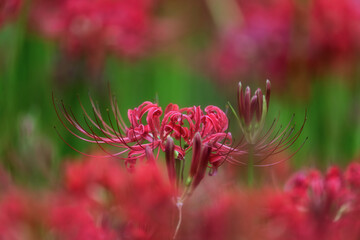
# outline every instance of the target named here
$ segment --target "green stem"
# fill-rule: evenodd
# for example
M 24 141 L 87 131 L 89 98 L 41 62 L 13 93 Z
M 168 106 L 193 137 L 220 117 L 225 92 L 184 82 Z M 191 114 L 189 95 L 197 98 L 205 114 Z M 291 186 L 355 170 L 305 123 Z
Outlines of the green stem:
M 249 144 L 248 155 L 248 168 L 247 175 L 248 185 L 250 188 L 254 186 L 254 146 L 253 144 Z

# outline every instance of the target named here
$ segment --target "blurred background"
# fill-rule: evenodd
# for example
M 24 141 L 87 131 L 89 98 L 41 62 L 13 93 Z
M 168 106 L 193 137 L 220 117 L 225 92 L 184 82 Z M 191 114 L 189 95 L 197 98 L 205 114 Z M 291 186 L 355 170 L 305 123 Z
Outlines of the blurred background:
M 2 129 L 0 136 L 0 159 L 3 166 L 20 182 L 37 185 L 58 174 L 60 165 L 65 160 L 82 157 L 63 142 L 58 135 L 54 126 L 67 143 L 82 151 L 91 151 L 98 146 L 85 143 L 71 135 L 61 124 L 56 115 L 52 101 L 52 94 L 69 106 L 80 120 L 83 115 L 79 98 L 85 108 L 91 111 L 89 93 L 104 111 L 109 107 L 109 86 L 118 99 L 121 111 L 125 117 L 128 109 L 136 107 L 145 100 L 158 101 L 163 108 L 169 103 L 176 103 L 181 107 L 197 105 L 216 105 L 225 110 L 228 101 L 236 105 L 236 89 L 239 81 L 255 90 L 259 87 L 265 90 L 265 80 L 270 79 L 272 83 L 272 92 L 267 124 L 279 116 L 281 123 L 287 124 L 294 112 L 296 122 L 301 126 L 307 109 L 307 122 L 300 138 L 290 151 L 296 150 L 308 136 L 308 141 L 290 161 L 294 167 L 313 166 L 324 168 L 332 162 L 341 166 L 360 157 L 360 2 L 356 0 L 207 0 L 190 1 L 142 0 L 0 0 L 0 122 Z M 231 120 L 231 131 L 235 137 L 240 131 L 230 110 L 228 115 Z

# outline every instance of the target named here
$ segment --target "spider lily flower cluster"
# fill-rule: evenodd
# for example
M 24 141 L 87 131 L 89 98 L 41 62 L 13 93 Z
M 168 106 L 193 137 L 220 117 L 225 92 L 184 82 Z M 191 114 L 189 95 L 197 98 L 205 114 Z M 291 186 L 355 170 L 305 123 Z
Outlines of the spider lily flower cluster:
M 259 163 L 271 155 L 284 151 L 296 141 L 301 132 L 302 128 L 292 137 L 292 127 L 289 132 L 287 128 L 268 142 L 267 141 L 272 132 L 271 128 L 264 136 L 260 137 L 269 106 L 270 94 L 270 81 L 266 81 L 266 92 L 265 96 L 260 89 L 256 90 L 255 95 L 251 97 L 251 89 L 247 87 L 244 94 L 242 90 L 242 83 L 239 84 L 238 97 L 239 122 L 247 143 L 233 146 L 232 135 L 228 131 L 228 119 L 226 115 L 220 108 L 211 105 L 202 110 L 200 106 L 181 108 L 177 105 L 170 103 L 164 110 L 156 103 L 146 101 L 133 109 L 129 109 L 127 113 L 129 124 L 126 124 L 119 110 L 115 96 L 110 97 L 112 117 L 110 115 L 110 110 L 107 111 L 107 119 L 102 115 L 99 108 L 95 106 L 94 101 L 90 98 L 92 106 L 92 114 L 88 113 L 80 102 L 84 115 L 85 124 L 81 125 L 71 110 L 67 110 L 62 101 L 58 102 L 58 108 L 53 97 L 56 112 L 61 122 L 70 133 L 82 140 L 92 143 L 96 143 L 108 156 L 124 160 L 127 167 L 133 169 L 138 159 L 147 159 L 148 163 L 156 166 L 161 152 L 165 153 L 166 166 L 169 180 L 171 184 L 173 201 L 178 209 L 178 221 L 173 238 L 178 234 L 182 220 L 182 207 L 185 200 L 193 193 L 205 176 L 207 168 L 211 168 L 210 174 L 215 173 L 220 165 L 226 161 L 237 164 L 244 163 L 238 158 L 250 151 L 245 145 L 248 144 L 253 147 L 254 153 L 250 153 L 264 158 L 254 164 L 253 160 L 249 158 L 249 176 L 253 176 L 252 171 L 252 166 L 267 166 L 268 164 Z M 186 155 L 192 149 L 192 157 L 189 172 L 185 174 Z M 115 153 L 110 152 L 107 146 L 114 147 L 120 149 Z M 78 131 L 78 133 L 73 131 L 68 124 Z
M 160 151 L 165 152 L 167 142 L 172 141 L 175 154 L 177 159 L 184 161 L 186 153 L 192 148 L 196 134 L 201 138 L 202 144 L 206 144 L 210 147 L 211 151 L 209 158 L 209 162 L 214 168 L 219 160 L 220 162 L 227 157 L 227 153 L 231 150 L 230 144 L 232 139 L 230 133 L 226 132 L 228 127 L 228 120 L 224 112 L 216 106 L 207 106 L 204 111 L 198 106 L 186 108 L 180 108 L 175 104 L 169 104 L 163 113 L 162 108 L 155 103 L 149 102 L 142 103 L 139 107 L 128 110 L 128 117 L 130 124 L 126 125 L 119 111 L 116 101 L 111 99 L 112 112 L 116 121 L 112 121 L 108 113 L 108 124 L 92 100 L 91 101 L 93 108 L 94 118 L 91 118 L 84 108 L 85 120 L 86 125 L 82 126 L 72 113 L 65 108 L 64 104 L 59 102 L 59 107 L 57 111 L 58 116 L 64 126 L 75 136 L 87 142 L 96 143 L 106 152 L 115 157 L 124 159 L 127 165 L 131 167 L 135 163 L 137 159 L 145 157 L 147 148 L 154 152 L 158 158 Z M 122 150 L 115 153 L 110 153 L 101 145 L 105 144 L 119 148 Z M 60 111 L 67 122 L 77 129 L 83 136 L 79 135 L 71 130 L 61 118 Z M 99 130 L 99 134 L 95 132 L 94 128 Z M 127 153 L 127 158 L 121 155 Z
M 359 210 L 359 179 L 360 167 L 359 163 L 352 163 L 348 167 L 343 173 L 340 168 L 333 166 L 328 169 L 327 173 L 323 175 L 318 170 L 314 169 L 297 173 L 291 178 L 285 186 L 285 191 L 281 193 L 277 196 L 273 196 L 269 202 L 270 216 L 276 223 L 284 226 L 283 230 L 278 233 L 278 239 L 288 239 L 288 236 L 293 236 L 293 239 L 332 239 L 336 240 L 349 239 L 358 239 L 360 231 L 355 225 L 359 224 L 357 215 Z
M 175 104 L 170 103 L 164 110 L 156 103 L 147 101 L 133 109 L 129 109 L 127 115 L 129 124 L 126 124 L 119 110 L 115 96 L 110 97 L 111 110 L 107 110 L 107 116 L 103 116 L 91 97 L 92 113 L 87 112 L 80 102 L 85 118 L 85 124 L 80 124 L 71 110 L 66 108 L 62 101 L 59 101 L 57 108 L 54 98 L 53 100 L 57 114 L 62 124 L 68 129 L 70 133 L 82 140 L 92 143 L 96 143 L 110 157 L 115 157 L 123 160 L 129 168 L 133 168 L 138 158 L 158 159 L 161 151 L 165 153 L 169 179 L 179 187 L 179 182 L 184 183 L 190 193 L 203 177 L 207 167 L 211 168 L 211 173 L 215 173 L 218 167 L 226 161 L 236 164 L 247 164 L 239 158 L 250 151 L 247 145 L 252 145 L 255 156 L 260 158 L 254 164 L 254 166 L 267 166 L 277 163 L 265 164 L 260 163 L 270 156 L 286 150 L 297 140 L 301 133 L 306 119 L 299 130 L 294 133 L 295 124 L 291 126 L 292 120 L 283 131 L 274 133 L 275 121 L 265 134 L 262 133 L 270 101 L 271 84 L 267 79 L 266 84 L 266 94 L 262 93 L 261 89 L 256 90 L 254 96 L 251 96 L 251 91 L 248 86 L 243 94 L 243 85 L 239 82 L 238 99 L 239 124 L 245 139 L 245 144 L 242 139 L 237 145 L 233 143 L 231 134 L 228 130 L 228 119 L 226 115 L 220 108 L 211 105 L 202 110 L 200 106 L 180 108 Z M 186 177 L 184 173 L 186 161 L 186 153 L 193 151 L 190 170 Z M 115 153 L 111 152 L 108 147 L 114 147 L 119 150 Z
M 305 125 L 307 119 L 306 114 L 303 122 L 299 130 L 295 131 L 296 124 L 293 123 L 294 115 L 283 130 L 281 126 L 275 131 L 278 119 L 275 119 L 268 130 L 263 134 L 263 130 L 269 107 L 271 90 L 271 84 L 269 80 L 266 81 L 266 91 L 265 96 L 259 87 L 252 97 L 251 94 L 251 90 L 249 86 L 247 86 L 244 92 L 241 81 L 239 84 L 238 91 L 238 115 L 230 105 L 234 113 L 237 118 L 244 137 L 240 141 L 237 145 L 237 148 L 242 150 L 241 155 L 245 153 L 253 155 L 252 157 L 258 158 L 253 164 L 260 167 L 265 166 L 270 166 L 289 159 L 303 146 L 307 139 L 307 137 L 303 143 L 289 158 L 283 159 L 277 162 L 265 164 L 261 163 L 270 157 L 270 156 L 278 154 L 286 150 L 294 144 L 298 140 Z M 246 163 L 236 159 L 234 163 L 244 164 Z M 231 162 L 233 159 L 229 159 Z
M 129 124 L 126 124 L 120 112 L 115 97 L 111 97 L 111 110 L 107 111 L 106 118 L 100 113 L 100 109 L 95 106 L 94 101 L 90 98 L 92 106 L 92 114 L 88 113 L 80 102 L 85 118 L 82 126 L 70 109 L 66 109 L 62 101 L 53 101 L 58 116 L 61 122 L 70 133 L 82 140 L 96 144 L 108 155 L 104 157 L 113 157 L 123 160 L 129 169 L 135 169 L 136 162 L 140 159 L 146 159 L 150 163 L 158 164 L 161 152 L 165 153 L 166 164 L 169 180 L 173 187 L 173 200 L 175 204 L 181 207 L 186 198 L 191 195 L 204 177 L 208 168 L 210 168 L 210 175 L 214 174 L 219 166 L 225 161 L 242 153 L 232 147 L 232 135 L 228 131 L 228 119 L 225 113 L 219 108 L 215 106 L 208 106 L 203 110 L 198 106 L 182 108 L 175 104 L 169 104 L 164 110 L 157 104 L 148 101 L 133 109 L 129 109 L 127 113 Z M 186 155 L 192 150 L 191 164 L 189 172 L 185 172 L 187 162 Z M 121 149 L 114 153 L 110 152 L 109 148 Z M 84 155 L 91 156 L 91 155 L 83 153 Z M 109 116 L 111 111 L 113 116 Z

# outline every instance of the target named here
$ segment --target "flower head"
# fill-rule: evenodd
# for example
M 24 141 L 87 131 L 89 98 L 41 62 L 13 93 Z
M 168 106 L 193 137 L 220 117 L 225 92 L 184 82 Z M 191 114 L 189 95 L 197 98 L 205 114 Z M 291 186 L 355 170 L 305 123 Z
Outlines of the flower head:
M 171 218 L 171 214 L 174 209 L 173 201 L 173 187 L 167 180 L 156 164 L 140 164 L 131 172 L 125 171 L 119 162 L 114 159 L 86 159 L 85 161 L 67 164 L 65 182 L 66 186 L 65 199 L 65 206 L 85 207 L 86 210 L 92 213 L 92 219 L 100 224 L 101 230 L 112 233 L 113 238 L 104 238 L 107 239 L 113 239 L 125 236 L 135 238 L 140 232 L 143 237 L 139 239 L 169 239 L 172 233 Z M 63 209 L 61 201 L 56 205 L 58 209 L 55 216 L 58 224 L 67 228 L 71 227 L 66 222 L 66 216 L 62 215 L 68 213 L 67 208 Z
M 238 95 L 238 110 L 240 122 L 240 126 L 246 138 L 249 143 L 254 143 L 261 132 L 265 122 L 266 116 L 269 106 L 271 86 L 269 79 L 266 82 L 266 95 L 263 95 L 261 89 L 259 88 L 256 90 L 253 96 L 251 96 L 251 90 L 249 86 L 245 88 L 247 89 L 243 92 L 242 82 L 239 82 Z
M 279 234 L 279 239 L 288 239 L 288 236 L 292 236 L 296 239 L 355 239 L 359 232 L 357 216 L 358 212 L 359 196 L 356 189 L 351 186 L 351 178 L 346 178 L 339 168 L 333 166 L 328 169 L 327 173 L 323 175 L 317 170 L 312 170 L 295 174 L 288 182 L 285 188 L 285 192 L 269 201 L 270 217 L 271 221 L 276 224 L 280 224 L 284 227 Z M 348 167 L 347 173 L 354 171 L 353 166 Z
M 237 79 L 252 76 L 258 76 L 262 73 L 270 74 L 278 79 L 282 79 L 285 75 L 285 71 L 289 56 L 293 21 L 295 13 L 294 9 L 294 1 L 290 0 L 256 0 L 252 1 L 237 0 L 233 1 L 219 2 L 213 1 L 216 8 L 218 4 L 219 11 L 211 11 L 215 21 L 219 27 L 214 43 L 210 52 L 210 58 L 213 71 L 217 78 L 223 81 L 229 81 L 233 82 Z M 230 11 L 223 11 L 231 8 Z
M 345 173 L 345 177 L 349 185 L 354 189 L 360 192 L 360 163 L 356 162 L 352 162 L 348 167 L 346 172 Z
M 30 13 L 32 22 L 36 29 L 48 37 L 58 40 L 65 49 L 70 53 L 74 55 L 101 56 L 109 50 L 123 56 L 137 56 L 142 54 L 152 40 L 151 30 L 154 25 L 155 19 L 153 12 L 156 1 L 150 0 L 135 0 L 127 1 L 105 0 L 57 0 L 53 1 L 41 0 L 37 0 L 32 4 Z
M 21 0 L 2 0 L 0 3 L 0 27 L 2 26 L 4 22 L 16 16 L 20 9 L 22 2 Z
M 271 85 L 270 81 L 266 80 L 266 91 L 265 96 L 260 89 L 257 89 L 252 96 L 250 87 L 246 87 L 245 92 L 241 82 L 239 83 L 238 94 L 238 116 L 231 105 L 230 106 L 238 120 L 242 132 L 244 137 L 239 142 L 237 145 L 237 151 L 233 151 L 235 156 L 228 160 L 233 163 L 247 164 L 236 157 L 237 154 L 244 155 L 245 153 L 253 155 L 253 157 L 257 160 L 253 162 L 254 166 L 270 166 L 288 159 L 292 157 L 303 145 L 307 139 L 304 142 L 292 155 L 285 159 L 272 163 L 263 164 L 262 162 L 269 158 L 271 156 L 283 152 L 296 142 L 300 135 L 304 127 L 306 120 L 306 114 L 303 122 L 299 130 L 295 131 L 296 124 L 294 122 L 293 124 L 294 114 L 290 121 L 283 130 L 281 125 L 278 130 L 275 131 L 278 120 L 275 119 L 268 130 L 263 134 L 263 129 L 268 111 L 270 99 Z
M 321 67 L 326 71 L 332 67 L 336 67 L 340 64 L 344 66 L 351 66 L 360 50 L 360 29 L 358 23 L 360 20 L 360 6 L 359 1 L 353 0 L 311 0 L 309 19 L 310 23 L 309 35 L 310 37 L 309 42 L 310 48 L 309 50 L 312 69 Z
M 59 103 L 59 111 L 56 111 L 61 122 L 73 135 L 85 141 L 98 144 L 101 149 L 113 156 L 125 159 L 127 164 L 133 164 L 138 159 L 146 156 L 146 148 L 157 151 L 156 157 L 160 151 L 165 152 L 168 139 L 172 138 L 174 150 L 178 159 L 183 160 L 187 151 L 192 148 L 195 135 L 198 134 L 202 140 L 202 144 L 206 144 L 211 148 L 210 163 L 225 159 L 227 154 L 231 149 L 231 134 L 227 132 L 228 124 L 228 120 L 224 112 L 216 106 L 209 106 L 205 108 L 205 113 L 201 110 L 200 106 L 196 106 L 187 108 L 180 108 L 175 104 L 169 104 L 166 108 L 164 114 L 162 108 L 155 103 L 149 102 L 142 103 L 139 107 L 128 110 L 129 125 L 126 124 L 121 115 L 114 100 L 111 100 L 112 112 L 116 121 L 111 120 L 110 116 L 108 111 L 108 122 L 105 121 L 99 110 L 91 99 L 93 109 L 94 118 L 90 117 L 84 107 L 83 110 L 86 117 L 84 127 L 80 124 L 71 111 L 66 109 L 63 103 Z M 121 149 L 116 153 L 111 153 L 103 147 L 104 144 Z M 80 134 L 76 133 L 67 126 L 59 113 L 61 112 L 66 121 L 76 129 Z M 127 153 L 127 158 L 121 155 Z
M 57 108 L 53 99 L 55 110 L 61 122 L 70 133 L 82 140 L 92 143 L 96 143 L 107 155 L 103 157 L 113 157 L 124 160 L 127 167 L 133 169 L 138 159 L 145 159 L 155 166 L 161 152 L 165 153 L 165 157 L 168 175 L 170 182 L 174 188 L 173 196 L 179 198 L 181 203 L 191 194 L 205 176 L 207 168 L 211 168 L 210 174 L 214 174 L 218 168 L 227 158 L 231 158 L 230 153 L 233 152 L 231 134 L 227 132 L 228 122 L 226 114 L 216 106 L 207 106 L 203 111 L 200 106 L 181 108 L 175 104 L 169 104 L 164 111 L 158 104 L 146 101 L 133 109 L 129 109 L 127 114 L 129 124 L 126 124 L 120 113 L 115 99 L 111 97 L 111 110 L 114 117 L 110 117 L 110 111 L 107 111 L 108 122 L 103 116 L 90 97 L 94 118 L 83 108 L 85 125 L 80 124 L 70 109 L 67 110 L 61 100 Z M 185 173 L 186 154 L 193 149 L 190 173 Z M 186 187 L 181 197 L 179 195 L 182 186 Z M 109 148 L 115 148 L 118 152 L 112 153 Z M 87 154 L 83 155 L 92 156 Z

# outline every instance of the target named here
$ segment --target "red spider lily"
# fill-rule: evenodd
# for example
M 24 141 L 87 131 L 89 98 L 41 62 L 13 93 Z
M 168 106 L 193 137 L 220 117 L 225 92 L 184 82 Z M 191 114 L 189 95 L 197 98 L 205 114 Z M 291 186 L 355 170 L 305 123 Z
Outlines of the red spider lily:
M 271 218 L 276 225 L 281 224 L 283 228 L 277 239 L 287 239 L 292 236 L 290 239 L 332 239 L 336 240 L 343 239 L 357 239 L 360 233 L 359 222 L 356 217 L 358 200 L 351 188 L 349 188 L 341 171 L 336 167 L 331 167 L 325 176 L 315 170 L 310 171 L 306 173 L 298 173 L 288 182 L 285 193 L 281 194 L 270 202 Z
M 229 144 L 231 144 L 231 134 L 227 132 L 228 122 L 226 114 L 216 106 L 207 106 L 204 113 L 200 107 L 180 108 L 175 104 L 170 104 L 166 107 L 163 118 L 163 111 L 157 104 L 150 102 L 144 102 L 139 107 L 128 110 L 128 118 L 131 126 L 126 125 L 118 109 L 117 103 L 111 97 L 111 107 L 115 122 L 111 118 L 108 111 L 108 124 L 104 119 L 90 98 L 93 109 L 94 118 L 92 119 L 81 104 L 85 116 L 84 120 L 87 127 L 85 128 L 78 122 L 71 110 L 67 110 L 62 102 L 59 105 L 59 109 L 67 122 L 80 132 L 80 136 L 74 132 L 66 125 L 57 109 L 53 100 L 56 112 L 62 124 L 75 136 L 85 141 L 98 144 L 100 148 L 111 156 L 123 159 L 128 166 L 133 166 L 137 159 L 146 157 L 148 162 L 151 166 L 156 167 L 155 159 L 159 156 L 160 151 L 165 152 L 168 177 L 173 188 L 171 192 L 172 198 L 179 210 L 179 219 L 174 236 L 175 238 L 181 223 L 181 209 L 184 202 L 199 184 L 204 177 L 209 163 L 213 174 L 222 163 L 228 158 L 232 158 L 234 154 L 240 154 L 241 152 L 233 149 Z M 185 189 L 180 197 L 180 181 L 184 184 L 185 155 L 192 147 L 194 151 L 191 168 L 185 183 Z M 111 153 L 102 146 L 104 144 L 122 149 L 116 153 Z M 81 184 L 88 181 L 84 180 L 74 184 Z M 134 206 L 129 208 L 134 210 L 138 209 Z M 156 158 L 153 153 L 157 148 Z M 128 157 L 122 157 L 126 152 Z M 79 176 L 75 172 L 74 176 Z
M 247 87 L 244 95 L 241 82 L 239 83 L 238 96 L 238 110 L 240 121 L 240 126 L 248 142 L 253 144 L 256 140 L 263 127 L 266 116 L 268 110 L 270 98 L 271 85 L 269 80 L 266 81 L 266 94 L 264 97 L 260 88 L 256 89 L 254 96 L 251 97 L 251 91 L 250 87 Z
M 116 101 L 111 99 L 111 107 L 115 122 L 111 118 L 108 111 L 108 124 L 104 119 L 99 110 L 90 98 L 92 104 L 94 119 L 90 116 L 82 105 L 85 116 L 85 123 L 86 127 L 83 127 L 75 117 L 71 110 L 67 110 L 62 102 L 59 105 L 60 113 L 55 106 L 55 110 L 62 124 L 75 136 L 85 141 L 98 144 L 100 148 L 111 156 L 117 157 L 125 160 L 127 164 L 131 164 L 135 163 L 136 159 L 145 157 L 147 147 L 153 151 L 158 150 L 157 157 L 160 151 L 166 151 L 166 142 L 169 137 L 175 139 L 174 149 L 178 159 L 183 160 L 187 151 L 191 149 L 194 137 L 197 133 L 201 135 L 202 144 L 208 145 L 211 149 L 210 162 L 215 166 L 217 163 L 225 160 L 233 149 L 229 146 L 231 143 L 231 134 L 227 132 L 228 124 L 228 120 L 226 114 L 216 106 L 209 106 L 205 108 L 205 114 L 198 105 L 198 107 L 184 108 L 180 109 L 177 104 L 169 104 L 166 108 L 164 114 L 161 108 L 157 104 L 149 102 L 144 102 L 138 107 L 128 111 L 128 118 L 131 125 L 127 125 L 123 119 L 118 109 Z M 104 144 L 122 149 L 116 153 L 111 153 L 102 146 Z M 73 132 L 65 123 L 61 116 L 61 113 L 67 122 L 80 132 L 80 134 Z M 125 153 L 129 155 L 125 158 L 120 156 Z
M 29 226 L 33 219 L 32 208 L 29 199 L 18 191 L 13 191 L 2 194 L 0 202 L 0 237 L 7 239 L 30 239 L 32 233 L 30 232 L 26 233 L 24 230 L 26 229 L 26 224 L 24 224 L 25 221 Z
M 51 192 L 38 192 L 34 194 L 12 189 L 1 194 L 0 199 L 0 238 L 12 240 L 29 239 L 53 239 L 76 240 L 95 239 L 104 240 L 127 239 L 170 239 L 173 233 L 173 213 L 175 209 L 172 199 L 172 187 L 155 164 L 139 165 L 134 172 L 130 173 L 122 168 L 118 162 L 113 159 L 89 159 L 82 162 L 68 164 L 66 170 L 65 183 L 65 189 Z
M 360 28 L 358 23 L 360 20 L 360 5 L 358 1 L 354 0 L 312 0 L 310 7 L 310 47 L 309 52 L 310 54 L 311 66 L 324 67 L 325 72 L 330 67 L 336 67 L 340 64 L 345 65 L 353 65 L 351 64 L 355 59 L 356 55 L 360 50 Z
M 48 210 L 49 217 L 48 222 L 49 228 L 53 229 L 53 235 L 54 235 L 62 239 L 71 240 L 93 239 L 96 240 L 111 240 L 116 238 L 105 228 L 102 228 L 102 226 L 99 226 L 94 217 L 89 211 L 90 210 L 88 206 L 80 201 L 72 201 L 63 197 L 57 196 L 57 199 L 54 199 Z
M 334 218 L 340 209 L 340 207 L 346 203 L 349 199 L 349 192 L 346 188 L 342 174 L 337 167 L 331 167 L 324 178 L 319 172 L 314 170 L 305 175 L 299 174 L 289 181 L 287 186 L 289 193 L 296 202 L 304 207 L 309 209 L 310 212 L 318 217 L 326 218 L 330 217 Z M 336 207 L 334 210 L 334 204 Z M 329 213 L 332 216 L 328 216 Z
M 123 56 L 136 56 L 144 52 L 144 50 L 151 41 L 152 37 L 152 29 L 154 25 L 155 19 L 153 15 L 153 9 L 155 5 L 155 1 L 149 0 L 130 0 L 126 1 L 108 0 L 56 0 L 52 1 L 42 0 L 37 0 L 32 3 L 31 14 L 32 24 L 45 35 L 52 38 L 58 39 L 69 52 L 75 54 L 85 54 L 88 56 L 101 56 L 108 50 L 115 52 Z
M 18 13 L 20 9 L 22 2 L 21 0 L 2 0 L 0 3 L 0 27 L 2 26 L 4 22 L 16 16 Z
M 351 187 L 358 191 L 360 188 L 360 163 L 358 163 L 354 162 L 349 165 L 346 172 L 345 173 L 345 177 L 347 182 L 349 183 L 350 187 Z
M 262 132 L 269 106 L 271 89 L 271 85 L 268 79 L 266 82 L 266 94 L 263 96 L 261 89 L 257 89 L 252 97 L 250 87 L 247 87 L 244 93 L 241 82 L 239 83 L 238 94 L 238 117 L 233 108 L 234 113 L 238 119 L 240 127 L 244 136 L 237 145 L 237 146 L 244 154 L 246 149 L 252 148 L 251 152 L 248 151 L 249 154 L 253 154 L 256 159 L 253 166 L 270 166 L 284 161 L 292 157 L 303 145 L 307 139 L 304 142 L 296 151 L 287 158 L 271 163 L 262 163 L 272 156 L 280 153 L 286 150 L 297 141 L 303 129 L 306 122 L 306 113 L 305 118 L 299 130 L 295 132 L 295 123 L 293 124 L 294 114 L 285 128 L 281 130 L 282 126 L 275 132 L 277 123 L 277 119 L 275 119 L 268 130 L 263 135 Z M 238 160 L 230 157 L 229 161 L 238 164 L 246 164 L 240 160 Z M 243 141 L 245 137 L 245 142 Z
M 49 204 L 48 200 L 43 193 L 33 193 L 18 189 L 12 186 L 12 189 L 3 193 L 0 198 L 0 238 L 3 239 L 15 240 L 28 239 L 52 239 L 56 236 L 57 230 L 52 225 L 50 219 L 50 209 L 48 208 Z M 70 236 L 62 239 L 70 240 L 81 239 L 83 238 L 75 238 Z M 76 226 L 81 226 L 80 222 L 74 220 L 72 223 Z M 77 215 L 77 211 L 73 211 L 73 216 Z M 81 227 L 75 230 L 81 232 Z
M 123 170 L 119 163 L 112 159 L 91 159 L 84 162 L 69 165 L 67 169 L 67 175 L 66 179 L 67 187 L 67 195 L 72 197 L 72 202 L 78 204 L 85 202 L 87 207 L 101 223 L 102 228 L 118 237 L 132 236 L 136 239 L 169 239 L 173 233 L 172 220 L 172 214 L 175 209 L 172 199 L 173 195 L 173 191 L 171 186 L 161 173 L 155 164 L 141 164 L 131 173 Z
M 93 186 L 101 186 L 105 188 L 109 191 L 116 195 L 117 191 L 120 191 L 124 181 L 124 173 L 120 167 L 115 161 L 106 159 L 90 159 L 84 162 L 76 163 L 71 163 L 66 166 L 65 177 L 65 186 L 66 190 L 70 192 L 72 196 L 85 197 L 90 197 L 95 199 L 93 200 L 98 200 L 96 193 L 96 188 L 92 189 Z M 94 191 L 94 195 L 90 192 Z
M 229 17 L 230 12 L 224 12 L 213 17 L 215 20 L 220 19 L 227 24 L 219 24 L 221 28 L 218 32 L 215 43 L 211 52 L 211 64 L 215 70 L 215 75 L 222 80 L 234 80 L 244 76 L 249 76 L 266 77 L 264 76 L 258 76 L 259 72 L 263 72 L 269 74 L 277 79 L 283 78 L 288 60 L 288 54 L 290 50 L 291 30 L 294 13 L 294 4 L 292 0 L 265 0 L 253 1 L 231 0 L 219 4 L 228 4 L 232 6 L 238 7 L 237 11 L 238 15 Z M 226 18 L 232 18 L 232 21 L 226 21 Z M 219 10 L 224 7 L 218 6 Z M 215 13 L 220 11 L 212 11 Z

